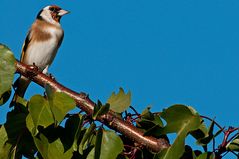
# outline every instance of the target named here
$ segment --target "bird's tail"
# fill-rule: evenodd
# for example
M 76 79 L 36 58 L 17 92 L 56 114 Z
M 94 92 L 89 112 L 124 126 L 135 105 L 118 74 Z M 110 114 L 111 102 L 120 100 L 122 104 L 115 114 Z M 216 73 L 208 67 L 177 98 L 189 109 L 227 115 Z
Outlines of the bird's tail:
M 16 104 L 17 98 L 19 97 L 23 98 L 27 88 L 29 86 L 30 82 L 31 81 L 27 78 L 23 76 L 20 76 L 15 82 L 13 85 L 14 89 L 15 89 L 15 93 L 12 100 L 10 104 L 10 107 Z

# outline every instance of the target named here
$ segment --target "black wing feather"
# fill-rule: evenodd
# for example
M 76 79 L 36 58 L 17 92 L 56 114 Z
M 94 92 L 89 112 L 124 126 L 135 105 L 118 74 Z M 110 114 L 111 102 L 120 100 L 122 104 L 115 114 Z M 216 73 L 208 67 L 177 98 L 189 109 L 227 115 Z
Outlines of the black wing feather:
M 24 44 L 22 50 L 21 59 L 20 60 L 21 62 L 24 61 L 25 54 L 29 45 L 29 44 L 31 40 L 30 36 L 31 32 L 30 30 L 24 42 Z

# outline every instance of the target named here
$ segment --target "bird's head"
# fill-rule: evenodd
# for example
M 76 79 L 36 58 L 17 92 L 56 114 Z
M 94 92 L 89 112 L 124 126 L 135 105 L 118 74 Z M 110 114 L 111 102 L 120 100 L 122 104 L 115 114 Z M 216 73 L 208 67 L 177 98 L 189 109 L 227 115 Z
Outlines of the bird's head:
M 37 16 L 37 19 L 44 20 L 47 22 L 54 24 L 59 24 L 60 22 L 61 17 L 64 15 L 69 13 L 69 11 L 64 10 L 58 6 L 54 5 L 50 5 L 52 6 L 47 6 L 40 11 Z

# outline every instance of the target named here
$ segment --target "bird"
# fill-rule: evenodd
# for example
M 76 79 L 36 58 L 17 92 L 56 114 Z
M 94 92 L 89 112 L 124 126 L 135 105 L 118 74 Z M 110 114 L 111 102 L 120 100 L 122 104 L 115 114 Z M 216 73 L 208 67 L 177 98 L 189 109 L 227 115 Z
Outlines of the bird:
M 63 16 L 69 13 L 69 11 L 65 10 L 60 7 L 56 5 L 49 5 L 40 10 L 40 11 L 37 15 L 36 19 L 29 30 L 24 42 L 22 49 L 20 61 L 21 62 L 28 65 L 35 65 L 39 71 L 47 75 L 49 67 L 52 63 L 62 42 L 64 36 L 64 32 L 61 26 L 60 21 Z M 26 91 L 31 81 L 21 74 L 20 76 L 13 85 L 15 92 L 12 102 L 16 102 L 18 96 L 23 98 Z

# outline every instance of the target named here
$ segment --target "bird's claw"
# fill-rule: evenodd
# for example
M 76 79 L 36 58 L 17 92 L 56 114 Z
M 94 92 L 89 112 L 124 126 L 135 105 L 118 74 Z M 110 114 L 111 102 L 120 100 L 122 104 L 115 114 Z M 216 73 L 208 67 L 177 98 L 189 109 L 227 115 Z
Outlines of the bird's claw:
M 49 76 L 52 80 L 56 81 L 56 79 L 50 72 Z
M 32 66 L 31 64 L 30 67 L 29 65 L 30 71 L 27 72 L 27 73 L 30 79 L 31 78 L 32 78 L 38 74 L 39 70 L 39 69 L 35 64 L 34 62 Z
M 83 92 L 80 93 L 81 98 L 86 99 L 90 98 L 89 97 L 89 94 L 87 94 Z

